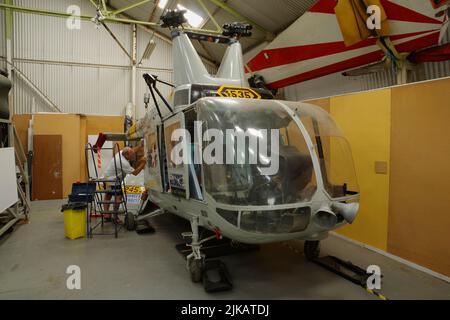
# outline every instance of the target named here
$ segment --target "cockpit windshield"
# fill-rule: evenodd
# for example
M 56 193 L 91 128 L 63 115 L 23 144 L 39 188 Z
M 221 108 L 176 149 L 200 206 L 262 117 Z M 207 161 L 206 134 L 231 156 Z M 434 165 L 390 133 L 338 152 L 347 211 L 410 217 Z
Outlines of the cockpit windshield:
M 272 101 L 251 100 L 241 99 L 211 98 L 200 100 L 198 106 L 198 120 L 202 123 L 204 180 L 206 191 L 218 202 L 224 204 L 247 206 L 252 205 L 270 205 L 289 204 L 310 201 L 317 188 L 316 178 L 310 153 L 301 131 L 292 118 L 279 103 Z
M 317 157 L 320 163 L 321 172 L 324 184 L 324 188 L 331 198 L 340 198 L 350 196 L 359 193 L 359 189 L 356 177 L 352 154 L 349 143 L 336 123 L 327 112 L 320 108 L 309 104 L 284 101 L 282 102 L 296 112 L 312 140 Z

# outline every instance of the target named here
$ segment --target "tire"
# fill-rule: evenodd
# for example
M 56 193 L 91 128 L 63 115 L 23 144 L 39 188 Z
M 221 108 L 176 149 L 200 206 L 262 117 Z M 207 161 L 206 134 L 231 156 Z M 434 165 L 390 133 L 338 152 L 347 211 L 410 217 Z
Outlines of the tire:
M 320 254 L 320 241 L 305 241 L 304 246 L 304 253 L 306 257 L 309 261 L 312 261 L 318 258 Z
M 202 281 L 202 277 L 203 273 L 202 263 L 201 259 L 194 259 L 194 258 L 190 260 L 189 265 L 189 269 L 191 280 L 192 282 L 197 283 Z
M 130 212 L 127 212 L 126 219 L 126 227 L 128 231 L 132 231 L 136 229 L 136 222 L 134 214 Z

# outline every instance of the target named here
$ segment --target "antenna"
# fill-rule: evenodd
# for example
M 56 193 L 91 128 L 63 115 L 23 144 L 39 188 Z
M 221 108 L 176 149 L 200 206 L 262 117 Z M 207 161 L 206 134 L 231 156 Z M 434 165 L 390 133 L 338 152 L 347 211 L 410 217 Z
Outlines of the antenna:
M 156 108 L 161 119 L 162 119 L 162 115 L 159 106 L 154 93 L 155 91 L 164 103 L 168 110 L 172 113 L 173 113 L 173 109 L 172 108 L 156 86 L 156 83 L 159 82 L 165 84 L 169 86 L 174 87 L 173 85 L 167 82 L 157 79 L 157 75 L 150 75 L 146 73 L 143 76 L 143 77 L 146 83 L 150 90 L 150 92 Z M 145 100 L 149 99 L 145 96 Z

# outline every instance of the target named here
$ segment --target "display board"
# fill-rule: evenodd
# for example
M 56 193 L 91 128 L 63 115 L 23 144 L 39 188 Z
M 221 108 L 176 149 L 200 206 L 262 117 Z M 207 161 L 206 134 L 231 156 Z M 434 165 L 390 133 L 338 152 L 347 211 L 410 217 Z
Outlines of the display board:
M 1 193 L 0 202 L 0 212 L 2 212 L 17 202 L 18 198 L 16 176 L 15 157 L 13 148 L 0 148 L 0 164 L 1 162 L 0 171 L 0 195 Z
M 189 181 L 188 168 L 187 164 L 176 164 L 175 159 L 172 158 L 176 152 L 172 152 L 177 144 L 182 143 L 184 148 L 181 148 L 180 154 L 176 155 L 184 158 L 186 155 L 182 154 L 184 149 L 184 151 L 188 150 L 185 139 L 183 138 L 179 141 L 173 141 L 172 136 L 175 131 L 179 129 L 184 129 L 184 114 L 180 113 L 166 120 L 164 124 L 164 135 L 165 139 L 166 153 L 170 191 L 173 195 L 189 198 Z
M 150 189 L 155 190 L 159 192 L 163 192 L 161 177 L 161 167 L 159 153 L 160 155 L 160 147 L 158 143 L 157 131 L 147 134 L 145 140 L 145 147 L 147 154 L 147 161 L 145 170 L 146 180 L 146 187 Z

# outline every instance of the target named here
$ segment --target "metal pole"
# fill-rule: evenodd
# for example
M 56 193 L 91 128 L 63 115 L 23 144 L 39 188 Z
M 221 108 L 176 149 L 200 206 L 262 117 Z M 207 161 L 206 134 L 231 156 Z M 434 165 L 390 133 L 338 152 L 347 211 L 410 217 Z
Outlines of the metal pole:
M 69 13 L 60 12 L 33 8 L 11 5 L 4 3 L 6 4 L 0 4 L 0 9 L 4 9 L 6 10 L 10 9 L 14 11 L 18 11 L 28 13 L 38 14 L 51 16 L 60 17 L 64 18 L 73 17 L 73 15 Z M 130 19 L 126 19 L 111 17 L 105 17 L 105 21 L 116 22 L 121 23 L 130 24 L 134 23 L 144 25 L 157 27 L 159 25 L 155 23 L 146 22 L 137 20 Z M 87 20 L 89 21 L 94 17 L 85 15 L 81 15 L 78 17 L 82 20 Z
M 133 120 L 135 123 L 137 117 L 136 110 L 137 112 L 136 103 L 136 84 L 137 52 L 137 28 L 136 24 L 132 24 L 132 67 L 131 78 L 132 76 L 131 83 L 131 100 L 133 107 Z
M 58 112 L 62 112 L 57 106 L 57 105 L 50 100 L 30 79 L 19 69 L 15 66 L 11 64 L 12 69 L 14 72 L 15 76 L 16 76 L 21 79 L 32 89 L 51 107 Z
M 106 30 L 111 36 L 119 46 L 126 55 L 132 60 L 132 57 L 114 34 L 109 28 L 102 20 L 101 23 Z

